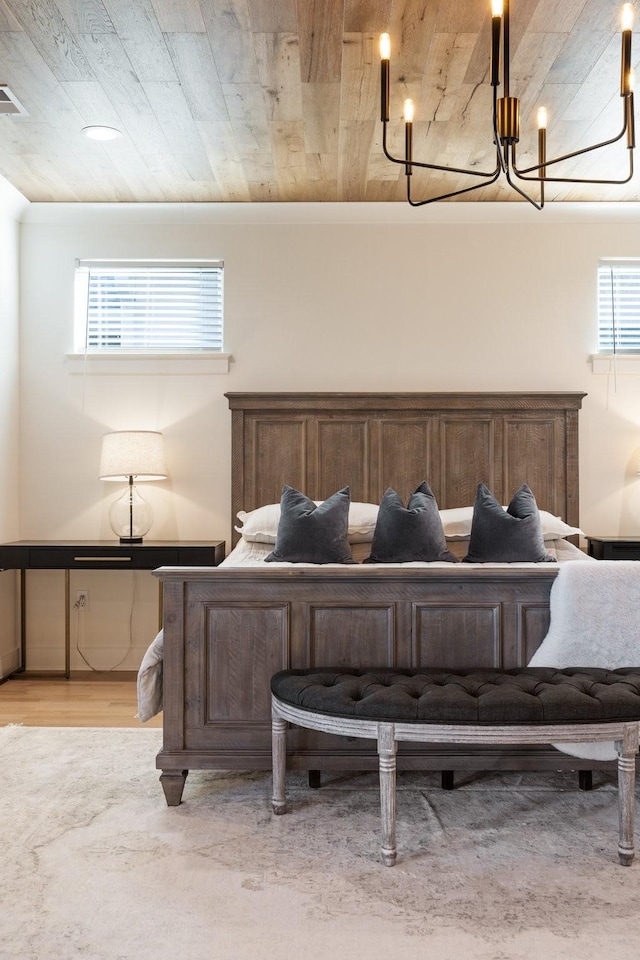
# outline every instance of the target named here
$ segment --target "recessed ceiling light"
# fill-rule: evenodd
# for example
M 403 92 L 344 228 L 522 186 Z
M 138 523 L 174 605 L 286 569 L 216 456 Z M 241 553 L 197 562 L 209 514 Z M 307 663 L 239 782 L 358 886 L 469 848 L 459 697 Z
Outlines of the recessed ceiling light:
M 92 125 L 83 128 L 82 131 L 88 138 L 96 140 L 104 141 L 116 139 L 122 135 L 122 132 L 112 127 L 100 125 Z

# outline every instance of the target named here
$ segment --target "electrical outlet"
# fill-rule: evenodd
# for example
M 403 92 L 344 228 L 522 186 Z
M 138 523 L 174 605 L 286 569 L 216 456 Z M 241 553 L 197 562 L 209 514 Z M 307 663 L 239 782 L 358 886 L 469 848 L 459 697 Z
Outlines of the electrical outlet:
M 88 611 L 89 607 L 89 592 L 86 590 L 77 590 L 76 593 L 76 598 L 74 608 L 79 611 Z

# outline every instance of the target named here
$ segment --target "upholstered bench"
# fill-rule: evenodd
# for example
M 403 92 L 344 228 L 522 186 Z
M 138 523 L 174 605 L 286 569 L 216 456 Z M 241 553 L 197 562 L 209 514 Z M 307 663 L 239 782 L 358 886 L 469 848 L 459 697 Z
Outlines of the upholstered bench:
M 614 670 L 579 668 L 526 668 L 510 670 L 380 669 L 352 669 L 333 668 L 281 671 L 272 677 L 273 812 L 285 813 L 286 732 L 288 723 L 337 735 L 375 739 L 378 744 L 382 833 L 381 857 L 385 865 L 392 866 L 396 858 L 396 754 L 398 741 L 479 744 L 533 744 L 614 741 L 618 753 L 619 861 L 630 866 L 634 856 L 633 826 L 634 814 L 635 756 L 638 750 L 640 730 L 640 667 Z

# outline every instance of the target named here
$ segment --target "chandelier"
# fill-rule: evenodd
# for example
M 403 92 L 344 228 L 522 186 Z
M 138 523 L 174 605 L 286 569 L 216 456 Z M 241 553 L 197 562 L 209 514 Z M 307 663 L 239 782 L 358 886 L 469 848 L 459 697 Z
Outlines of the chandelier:
M 407 201 L 414 207 L 458 196 L 494 184 L 502 174 L 510 186 L 537 209 L 542 209 L 545 201 L 544 188 L 546 183 L 625 184 L 633 177 L 633 152 L 635 145 L 634 97 L 631 55 L 633 12 L 631 3 L 623 4 L 620 96 L 622 100 L 622 128 L 618 134 L 607 140 L 549 159 L 546 153 L 547 110 L 541 106 L 537 112 L 538 132 L 538 155 L 536 165 L 518 168 L 516 146 L 520 138 L 520 100 L 510 94 L 509 0 L 492 0 L 491 57 L 491 84 L 493 93 L 492 122 L 493 142 L 496 148 L 496 163 L 492 171 L 481 171 L 418 161 L 413 159 L 413 134 L 414 104 L 410 98 L 404 101 L 405 151 L 403 158 L 394 157 L 387 148 L 387 127 L 389 120 L 390 80 L 390 36 L 385 32 L 380 38 L 381 74 L 381 118 L 383 126 L 383 152 L 390 161 L 404 166 L 407 186 Z M 629 161 L 628 175 L 621 180 L 601 179 L 580 179 L 550 175 L 549 168 L 554 165 L 613 144 L 622 139 L 625 135 Z M 411 196 L 411 182 L 414 168 L 448 172 L 480 178 L 480 182 L 440 195 L 417 200 Z M 538 184 L 537 199 L 532 197 L 517 181 Z M 499 74 L 502 47 L 502 80 Z M 502 86 L 502 96 L 497 95 Z

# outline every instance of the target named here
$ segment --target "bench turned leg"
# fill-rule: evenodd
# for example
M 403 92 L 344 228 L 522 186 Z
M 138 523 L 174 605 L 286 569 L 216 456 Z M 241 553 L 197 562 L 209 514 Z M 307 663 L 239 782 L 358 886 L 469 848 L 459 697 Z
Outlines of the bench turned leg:
M 593 784 L 593 779 L 591 770 L 578 770 L 579 785 L 579 789 L 586 791 L 592 790 Z
M 634 840 L 635 775 L 635 757 L 638 747 L 638 724 L 629 724 L 626 729 L 624 739 L 616 742 L 616 748 L 618 752 L 619 824 L 619 836 L 618 853 L 620 863 L 625 866 L 631 865 L 635 855 Z
M 310 788 L 315 789 L 319 789 L 321 786 L 321 770 L 308 770 L 308 783 Z
M 441 773 L 441 788 L 444 790 L 454 790 L 454 771 L 448 770 L 442 770 Z
M 392 866 L 395 862 L 397 854 L 396 839 L 396 760 L 397 744 L 394 734 L 394 723 L 379 723 L 378 729 L 379 776 L 380 782 L 381 824 L 382 837 L 381 854 L 383 863 L 387 866 Z
M 272 808 L 274 814 L 280 815 L 285 813 L 286 802 L 285 796 L 286 754 L 287 722 L 278 716 L 273 715 L 272 722 L 272 753 L 273 785 Z

